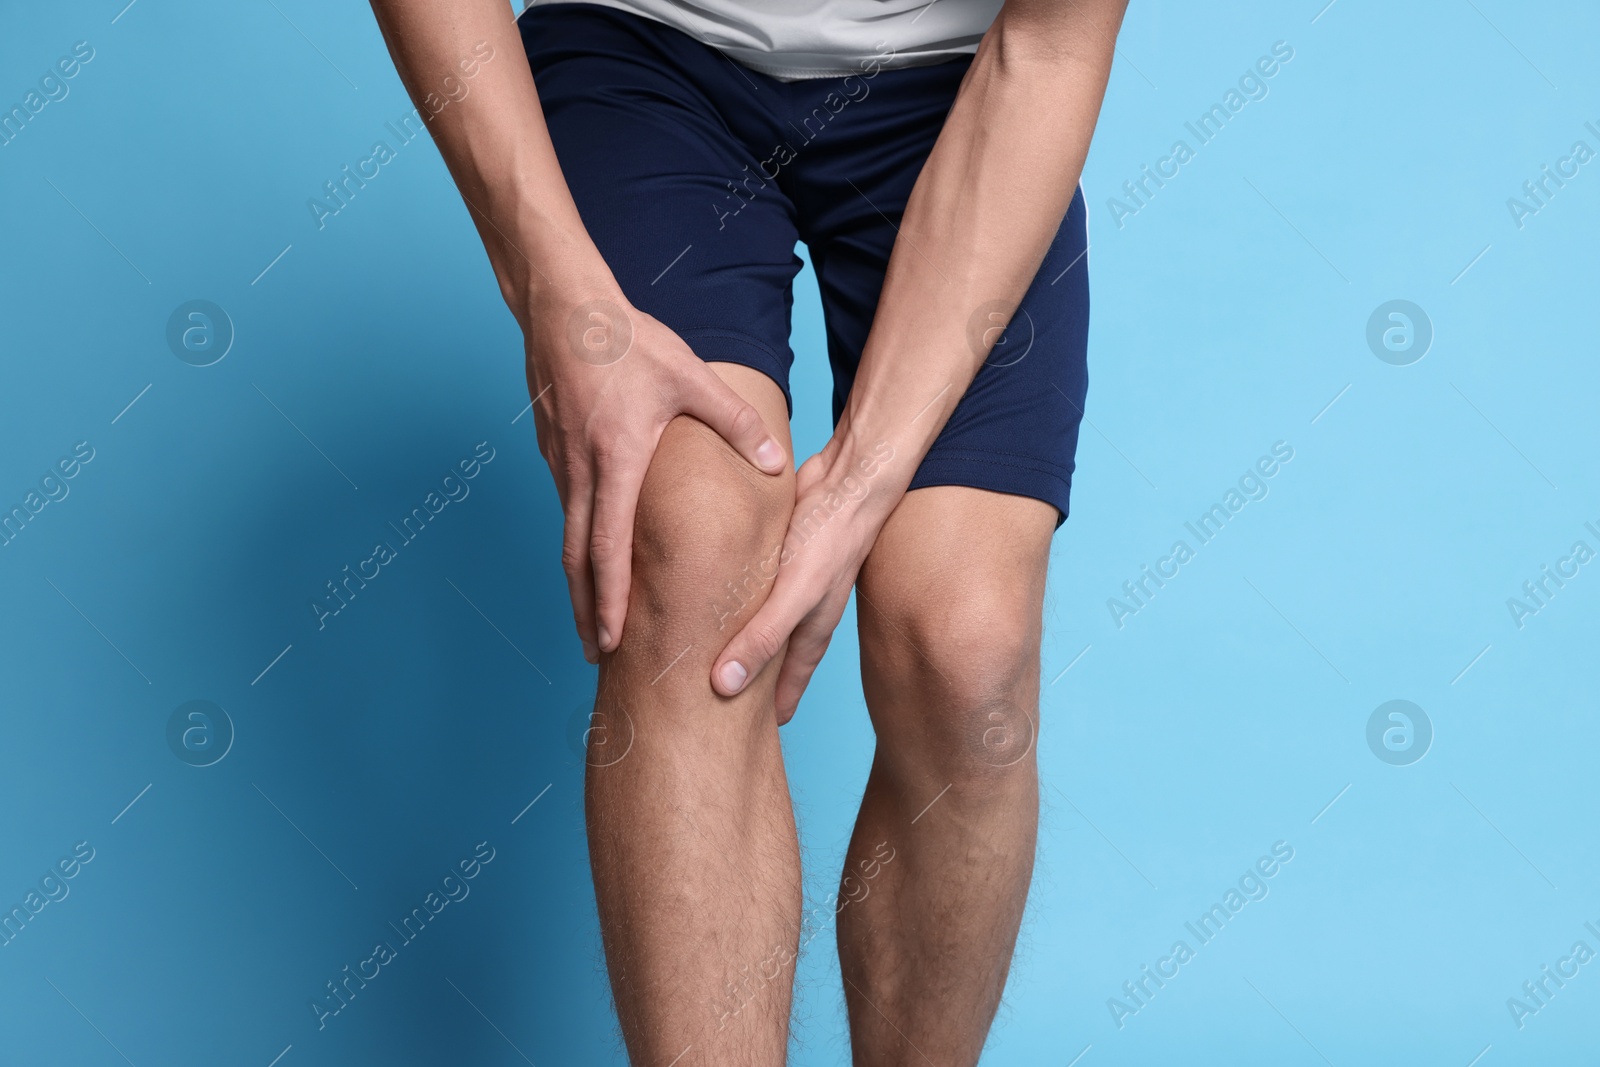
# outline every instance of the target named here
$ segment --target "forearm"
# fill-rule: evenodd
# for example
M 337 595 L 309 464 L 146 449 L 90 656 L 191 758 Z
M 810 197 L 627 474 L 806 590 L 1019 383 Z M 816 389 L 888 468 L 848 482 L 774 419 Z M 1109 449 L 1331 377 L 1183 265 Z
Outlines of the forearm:
M 891 443 L 895 457 L 879 501 L 890 509 L 962 397 L 1004 323 L 1026 292 L 1072 199 L 1101 104 L 1125 0 L 1009 1 L 984 39 L 908 202 L 862 360 L 837 431 L 843 455 L 865 455 L 882 440 Z
M 370 0 L 399 75 L 424 118 L 479 231 L 505 298 L 523 325 L 530 306 L 553 292 L 604 292 L 616 286 L 582 224 L 554 153 L 515 20 L 504 0 Z

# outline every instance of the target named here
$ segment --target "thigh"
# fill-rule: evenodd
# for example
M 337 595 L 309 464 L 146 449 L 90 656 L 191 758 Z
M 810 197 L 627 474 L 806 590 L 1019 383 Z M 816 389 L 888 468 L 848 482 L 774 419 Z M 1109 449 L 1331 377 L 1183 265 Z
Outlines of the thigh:
M 1057 527 L 1066 520 L 1088 380 L 1087 359 L 1089 308 L 1087 214 L 1081 188 L 1075 195 L 1037 273 L 1007 325 L 1002 308 L 968 324 L 968 340 L 976 346 L 985 330 L 1005 327 L 911 481 L 911 488 L 962 485 L 1027 496 L 1055 506 Z
M 676 331 L 702 359 L 747 365 L 774 379 L 788 401 L 791 283 L 802 263 L 794 253 L 797 234 L 792 206 L 776 183 L 743 181 L 758 164 L 747 134 L 750 90 L 725 58 L 679 31 L 644 18 L 590 4 L 555 4 L 530 6 L 517 20 L 554 148 L 585 227 L 631 303 Z

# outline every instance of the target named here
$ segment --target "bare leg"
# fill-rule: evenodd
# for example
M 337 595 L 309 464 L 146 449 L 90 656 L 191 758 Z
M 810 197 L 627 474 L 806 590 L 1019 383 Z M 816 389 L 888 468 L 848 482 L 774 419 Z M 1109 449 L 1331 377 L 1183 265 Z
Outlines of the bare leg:
M 1036 500 L 960 487 L 931 487 L 910 492 L 892 515 L 862 571 L 857 588 L 864 688 L 878 743 L 841 883 L 837 933 L 855 1065 L 955 1067 L 977 1063 L 1003 991 L 1031 877 L 1037 828 L 1038 784 L 1035 764 L 1042 601 L 1055 509 Z
M 703 424 L 682 416 L 667 428 L 644 483 L 636 525 L 633 584 L 623 638 L 614 655 L 602 656 L 586 786 L 590 856 L 612 989 L 630 1059 L 637 1067 L 716 1065 L 767 1067 L 784 1062 L 801 905 L 798 845 L 773 708 L 777 660 L 735 699 L 721 698 L 709 687 L 709 668 L 727 640 L 765 598 L 794 500 L 793 474 L 777 478 L 758 473 Z M 771 379 L 740 365 L 711 366 L 757 409 L 788 446 L 785 400 Z

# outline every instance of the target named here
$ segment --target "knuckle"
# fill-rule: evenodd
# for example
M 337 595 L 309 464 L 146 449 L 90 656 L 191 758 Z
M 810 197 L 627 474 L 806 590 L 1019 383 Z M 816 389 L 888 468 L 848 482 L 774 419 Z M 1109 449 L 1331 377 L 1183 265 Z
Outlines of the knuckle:
M 582 466 L 582 437 L 569 432 L 558 434 L 552 434 L 549 446 L 551 453 L 566 469 L 573 470 Z
M 765 659 L 770 659 L 776 656 L 783 643 L 784 637 L 779 628 L 770 622 L 761 622 L 752 626 L 750 636 L 753 647 Z
M 761 429 L 761 417 L 754 407 L 748 404 L 739 403 L 735 406 L 730 419 L 730 429 L 737 437 L 744 437 L 753 435 Z
M 624 547 L 620 539 L 607 532 L 597 531 L 591 535 L 589 546 L 589 554 L 592 561 L 597 565 L 610 563 L 618 557 Z
M 648 456 L 649 451 L 645 442 L 630 434 L 613 433 L 601 438 L 597 438 L 590 447 L 590 454 L 594 468 L 610 476 L 622 475 L 630 478 L 642 468 L 640 456 Z
M 798 679 L 802 684 L 809 679 L 819 665 L 830 643 L 830 637 L 805 641 L 804 648 L 798 649 L 791 648 L 790 656 L 786 658 L 786 662 L 794 661 Z

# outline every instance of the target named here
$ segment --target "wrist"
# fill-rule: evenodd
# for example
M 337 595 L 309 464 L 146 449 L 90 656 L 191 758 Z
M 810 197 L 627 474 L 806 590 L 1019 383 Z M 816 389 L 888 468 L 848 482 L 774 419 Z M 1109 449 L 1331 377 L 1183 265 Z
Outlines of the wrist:
M 894 454 L 894 466 L 903 469 L 906 484 L 942 429 L 965 391 L 964 385 L 938 374 L 914 370 L 919 361 L 904 350 L 889 351 L 874 349 L 870 341 L 833 434 L 845 451 L 863 457 L 884 441 Z
M 568 320 L 586 306 L 619 310 L 625 317 L 631 306 L 606 264 L 590 246 L 590 255 L 573 254 L 558 261 L 520 260 L 508 279 L 502 276 L 502 295 L 526 335 L 564 330 Z
M 574 211 L 554 216 L 531 205 L 520 205 L 513 210 L 490 217 L 473 211 L 504 300 L 526 332 L 534 316 L 545 309 L 573 308 L 587 301 L 602 299 L 625 305 L 619 285 Z
M 910 484 L 918 459 L 889 436 L 860 435 L 853 426 L 842 419 L 824 451 L 826 470 L 823 481 L 829 488 L 855 503 L 855 508 L 862 516 L 881 524 L 894 509 Z
M 873 483 L 896 486 L 901 493 L 909 485 L 918 465 L 934 439 L 924 431 L 930 429 L 935 433 L 942 422 L 942 413 L 931 408 L 920 418 L 888 411 L 865 411 L 850 402 L 858 399 L 853 392 L 845 406 L 829 444 L 837 453 L 841 469 L 847 466 L 863 474 L 870 469 Z

